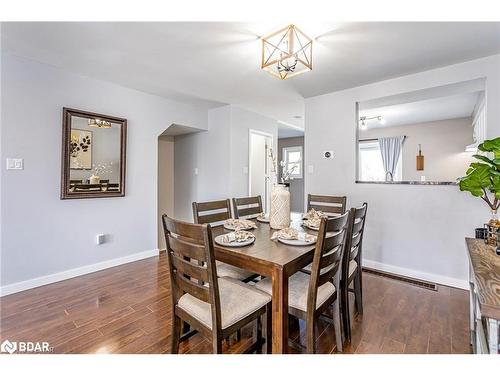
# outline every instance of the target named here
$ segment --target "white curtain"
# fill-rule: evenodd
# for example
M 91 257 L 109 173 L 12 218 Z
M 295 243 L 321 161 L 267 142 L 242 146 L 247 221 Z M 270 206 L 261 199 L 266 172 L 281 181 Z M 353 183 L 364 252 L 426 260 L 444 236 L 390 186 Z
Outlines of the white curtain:
M 393 181 L 394 175 L 396 171 L 397 165 L 400 155 L 405 136 L 398 136 L 400 137 L 395 137 L 379 138 L 378 140 L 385 172 L 385 177 L 386 181 Z

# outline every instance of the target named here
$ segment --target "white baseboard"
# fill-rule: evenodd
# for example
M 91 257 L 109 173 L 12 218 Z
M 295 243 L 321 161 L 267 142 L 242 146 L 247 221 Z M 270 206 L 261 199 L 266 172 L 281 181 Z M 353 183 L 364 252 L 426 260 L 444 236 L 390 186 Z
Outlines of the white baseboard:
M 377 270 L 422 280 L 456 288 L 467 290 L 469 290 L 469 284 L 467 280 L 458 279 L 424 272 L 420 271 L 387 264 L 382 263 L 375 261 L 363 259 L 363 266 Z
M 102 270 L 124 264 L 159 255 L 159 249 L 153 249 L 118 258 L 112 259 L 97 263 L 53 274 L 11 284 L 0 287 L 0 297 L 45 285 L 68 279 Z

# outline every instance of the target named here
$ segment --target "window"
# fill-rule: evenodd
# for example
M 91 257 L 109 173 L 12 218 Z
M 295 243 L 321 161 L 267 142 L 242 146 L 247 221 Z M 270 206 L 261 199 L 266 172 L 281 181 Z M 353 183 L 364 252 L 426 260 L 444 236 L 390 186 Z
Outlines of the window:
M 291 171 L 290 177 L 294 179 L 298 179 L 303 178 L 302 163 L 302 158 L 303 150 L 302 146 L 296 146 L 294 147 L 287 147 L 283 148 L 283 153 L 282 157 L 284 168 L 283 166 L 282 174 L 283 176 L 283 172 Z
M 359 141 L 359 181 L 385 181 L 385 171 L 383 165 L 381 153 L 378 141 Z M 402 152 L 401 152 L 396 169 L 396 173 L 394 177 L 394 181 L 402 181 Z

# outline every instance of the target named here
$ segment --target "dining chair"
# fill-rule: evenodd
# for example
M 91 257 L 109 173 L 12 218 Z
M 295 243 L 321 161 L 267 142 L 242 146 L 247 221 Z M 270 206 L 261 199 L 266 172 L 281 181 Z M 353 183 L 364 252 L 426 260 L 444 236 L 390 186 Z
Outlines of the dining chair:
M 198 224 L 203 224 L 207 223 L 211 224 L 218 223 L 231 218 L 231 208 L 229 199 L 224 200 L 205 202 L 192 202 L 194 222 Z
M 293 274 L 289 279 L 289 314 L 302 320 L 306 321 L 307 342 L 306 349 L 307 353 L 315 353 L 315 325 L 318 318 L 333 304 L 333 321 L 335 332 L 337 349 L 340 353 L 343 347 L 342 330 L 342 317 L 340 311 L 339 296 L 343 254 L 347 231 L 348 220 L 350 213 L 346 213 L 340 216 L 328 218 L 322 216 L 314 253 L 311 274 L 300 272 Z M 255 287 L 270 294 L 272 293 L 272 283 L 269 277 L 256 283 Z M 293 346 L 298 345 L 293 342 L 289 342 Z
M 355 208 L 351 208 L 346 243 L 346 250 L 344 254 L 343 265 L 343 272 L 341 282 L 341 304 L 343 316 L 344 330 L 347 341 L 351 342 L 350 306 L 349 301 L 349 292 L 353 292 L 355 299 L 355 306 L 358 313 L 363 315 L 362 279 L 362 267 L 361 260 L 363 239 L 367 209 L 366 201 L 361 207 Z M 353 288 L 350 288 L 351 283 L 353 283 Z
M 74 187 L 75 187 L 75 191 L 101 191 L 101 184 L 75 184 Z
M 107 191 L 119 191 L 119 184 L 117 183 L 109 183 L 109 181 L 106 185 Z
M 263 212 L 261 196 L 237 198 L 233 198 L 233 202 L 234 218 L 238 219 L 241 218 L 254 218 Z
M 336 196 L 318 195 L 314 195 L 308 194 L 307 211 L 314 209 L 329 214 L 335 214 L 339 215 L 344 214 L 346 209 L 347 196 Z
M 256 321 L 257 325 L 256 340 L 245 352 L 260 351 L 262 344 L 266 341 L 266 351 L 270 351 L 271 323 L 271 297 L 241 282 L 227 278 L 218 278 L 216 269 L 211 226 L 207 224 L 193 224 L 180 221 L 171 218 L 166 215 L 162 215 L 162 219 L 167 249 L 169 273 L 171 286 L 172 317 L 171 353 L 178 353 L 181 333 L 181 323 L 185 322 L 206 338 L 211 341 L 214 353 L 222 353 L 222 341 L 247 324 Z M 266 339 L 264 339 L 262 333 L 262 327 L 265 323 Z
M 221 225 L 223 221 L 231 218 L 231 214 L 230 199 L 215 201 L 198 203 L 200 202 L 192 202 L 194 221 L 197 224 L 217 224 Z M 256 275 L 253 273 L 231 265 L 218 261 L 216 262 L 217 268 L 217 272 L 220 277 L 228 277 L 245 282 L 253 279 Z

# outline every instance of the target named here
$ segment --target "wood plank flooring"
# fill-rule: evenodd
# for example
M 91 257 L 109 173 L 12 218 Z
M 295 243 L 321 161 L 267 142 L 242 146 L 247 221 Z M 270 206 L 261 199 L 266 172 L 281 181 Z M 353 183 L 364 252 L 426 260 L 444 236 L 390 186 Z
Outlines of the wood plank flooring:
M 7 339 L 14 341 L 47 341 L 56 353 L 169 353 L 171 312 L 168 273 L 165 254 L 155 257 L 0 298 L 0 341 Z M 399 281 L 364 273 L 364 315 L 355 317 L 353 321 L 353 341 L 344 349 L 344 353 L 470 353 L 468 326 L 468 291 L 439 286 L 437 292 L 419 288 Z M 336 353 L 334 330 L 330 324 L 320 320 L 317 327 L 317 353 Z M 211 344 L 197 334 L 180 344 L 181 353 L 211 353 Z M 250 340 L 251 326 L 243 330 L 242 341 L 225 344 L 224 351 L 231 353 L 240 351 Z M 291 321 L 290 338 L 305 345 L 305 329 L 304 322 Z

